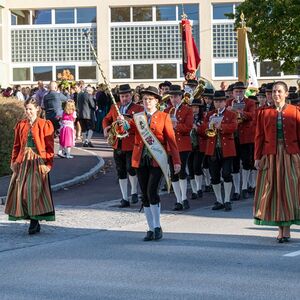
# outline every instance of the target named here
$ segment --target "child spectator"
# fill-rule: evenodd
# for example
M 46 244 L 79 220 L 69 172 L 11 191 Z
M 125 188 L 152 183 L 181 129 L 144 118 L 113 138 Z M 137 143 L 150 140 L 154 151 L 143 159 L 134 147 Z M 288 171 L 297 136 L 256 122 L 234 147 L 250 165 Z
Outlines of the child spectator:
M 75 102 L 72 100 L 68 100 L 65 106 L 61 121 L 61 127 L 59 137 L 60 147 L 58 152 L 58 156 L 63 157 L 70 159 L 74 157 L 71 154 L 71 149 L 75 144 L 75 136 L 74 123 L 77 116 L 76 117 L 76 113 Z

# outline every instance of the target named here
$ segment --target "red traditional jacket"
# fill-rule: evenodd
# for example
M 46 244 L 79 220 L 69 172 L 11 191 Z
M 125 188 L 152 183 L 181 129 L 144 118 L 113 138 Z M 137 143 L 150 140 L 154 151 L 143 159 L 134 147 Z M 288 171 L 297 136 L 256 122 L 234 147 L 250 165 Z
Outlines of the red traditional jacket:
M 173 164 L 181 164 L 180 158 L 174 132 L 172 123 L 170 118 L 168 114 L 160 111 L 156 111 L 151 117 L 151 121 L 149 126 L 154 135 L 155 135 L 165 149 L 169 148 L 169 155 L 172 155 Z M 135 136 L 133 152 L 132 157 L 132 167 L 137 168 L 139 167 L 142 153 L 144 147 L 144 143 L 139 133 L 137 128 L 136 128 L 134 120 L 130 120 L 129 124 L 134 132 L 135 132 Z M 158 168 L 158 164 L 153 159 L 153 166 Z
M 219 136 L 221 144 L 222 153 L 223 157 L 232 157 L 236 156 L 236 152 L 234 138 L 234 133 L 238 127 L 237 122 L 236 113 L 229 111 L 225 109 L 222 120 L 220 129 L 218 131 Z M 214 137 L 207 137 L 207 142 L 205 154 L 209 156 L 214 156 L 217 140 L 217 135 Z M 206 117 L 203 124 L 200 128 L 201 134 L 205 134 L 205 129 L 209 128 L 209 117 L 218 111 L 216 109 L 215 111 L 209 112 Z
M 277 119 L 278 113 L 274 106 L 272 106 L 260 110 L 257 116 L 256 128 L 255 141 L 255 151 L 254 155 L 256 160 L 260 160 L 263 155 L 268 155 L 273 154 L 274 156 L 277 152 Z M 300 108 L 292 105 L 287 104 L 282 111 L 283 134 L 284 146 L 286 151 L 290 154 L 300 154 Z
M 133 150 L 134 140 L 134 132 L 130 129 L 129 134 L 129 135 L 121 140 L 121 150 L 124 151 L 131 151 Z M 104 118 L 102 122 L 102 124 L 103 128 L 107 128 L 106 127 L 111 125 L 114 121 L 116 121 L 118 116 L 117 111 L 114 105 L 112 105 L 109 112 Z M 126 114 L 133 116 L 134 113 L 140 112 L 144 110 L 143 107 L 134 103 L 131 103 L 127 110 Z M 116 142 L 113 146 L 114 150 L 118 148 L 118 138 Z M 118 107 L 120 108 L 120 106 L 118 103 Z
M 238 124 L 238 130 L 239 140 L 240 144 L 243 144 L 254 143 L 254 133 L 252 129 L 252 125 L 253 126 L 252 122 L 255 116 L 255 114 L 256 106 L 254 101 L 250 99 L 246 98 L 244 98 L 245 106 L 243 111 L 242 116 L 243 121 L 242 122 Z M 233 100 L 231 99 L 226 101 L 227 106 L 232 106 L 232 104 Z
M 24 119 L 17 123 L 15 127 L 15 135 L 13 148 L 12 152 L 11 163 L 21 163 L 23 159 L 24 155 L 24 150 L 27 145 L 28 135 L 31 127 L 32 137 L 34 142 L 38 153 L 45 163 L 46 166 L 50 169 L 52 168 L 54 156 L 54 129 L 52 124 L 50 120 L 45 120 L 38 117 L 32 126 L 32 127 L 27 119 Z
M 191 130 L 193 126 L 193 119 L 194 121 L 193 113 L 192 109 L 189 106 L 181 104 L 178 109 L 176 113 L 177 125 L 175 129 L 174 129 L 179 152 L 188 151 L 192 151 L 192 147 L 190 135 Z M 172 108 L 173 110 L 173 106 L 166 108 L 165 113 L 169 113 Z

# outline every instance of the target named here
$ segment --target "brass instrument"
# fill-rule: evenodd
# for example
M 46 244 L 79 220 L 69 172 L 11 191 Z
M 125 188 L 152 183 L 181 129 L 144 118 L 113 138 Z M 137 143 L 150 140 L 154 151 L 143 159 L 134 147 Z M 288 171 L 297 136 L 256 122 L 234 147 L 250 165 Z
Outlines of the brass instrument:
M 90 36 L 90 30 L 88 29 L 84 29 L 83 31 L 83 35 L 87 38 L 89 45 L 95 58 L 96 63 L 103 79 L 105 85 L 106 85 L 108 93 L 110 97 L 111 98 L 117 112 L 118 116 L 121 116 L 119 109 L 111 89 L 110 85 L 105 76 L 99 60 L 95 49 Z M 108 134 L 108 138 L 107 141 L 109 145 L 113 146 L 118 138 L 122 139 L 126 137 L 130 134 L 126 131 L 122 134 L 118 134 L 116 129 L 117 125 L 123 125 L 124 121 L 116 120 L 118 121 L 114 121 L 111 125 L 111 128 Z
M 209 127 L 205 130 L 205 134 L 209 137 L 215 137 L 217 134 L 217 128 L 215 127 L 215 123 L 210 120 L 209 125 Z M 215 112 L 210 118 L 216 117 L 219 116 L 220 109 L 218 109 L 216 114 Z
M 243 122 L 244 121 L 240 112 L 237 112 L 237 123 L 239 124 Z M 232 107 L 235 102 L 239 104 L 241 103 L 239 96 L 236 100 L 234 98 L 232 101 L 232 105 L 231 105 Z
M 167 107 L 167 103 L 170 98 L 170 95 L 169 94 L 165 94 L 164 97 L 163 95 L 160 103 L 158 102 L 156 106 L 157 109 L 161 111 L 164 111 Z
M 189 104 L 195 99 L 197 99 L 201 98 L 205 88 L 209 87 L 208 86 L 212 87 L 212 83 L 203 77 L 200 77 L 198 84 L 194 91 L 192 92 L 188 90 L 185 90 L 184 97 L 183 99 L 184 103 Z

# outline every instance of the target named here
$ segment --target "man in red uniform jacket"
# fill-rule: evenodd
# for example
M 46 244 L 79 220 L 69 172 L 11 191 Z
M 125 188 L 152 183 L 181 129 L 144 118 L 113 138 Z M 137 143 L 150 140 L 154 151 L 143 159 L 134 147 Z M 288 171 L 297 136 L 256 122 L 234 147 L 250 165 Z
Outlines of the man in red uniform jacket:
M 209 169 L 210 173 L 212 186 L 216 197 L 217 202 L 215 204 L 211 209 L 216 210 L 225 209 L 226 212 L 231 210 L 230 196 L 232 187 L 232 168 L 233 158 L 236 154 L 234 139 L 234 133 L 237 128 L 237 121 L 236 114 L 226 109 L 226 97 L 224 91 L 216 91 L 214 95 L 214 102 L 215 110 L 208 113 L 201 128 L 206 132 L 208 136 L 206 150 L 205 154 L 208 156 Z M 225 196 L 223 201 L 221 190 L 221 171 L 224 182 L 224 186 Z M 208 134 L 208 129 L 215 130 L 215 135 Z
M 181 163 L 181 169 L 179 173 L 175 175 L 171 156 L 169 164 L 170 166 L 172 186 L 176 197 L 177 202 L 175 204 L 174 210 L 182 210 L 183 208 L 188 209 L 189 207 L 189 203 L 187 199 L 187 180 L 186 165 L 188 156 L 192 148 L 190 136 L 190 132 L 193 126 L 193 122 L 194 118 L 192 109 L 188 105 L 184 105 L 182 100 L 183 92 L 180 85 L 171 85 L 169 90 L 170 98 L 172 106 L 166 109 L 165 112 L 169 113 L 171 118 L 179 151 Z
M 114 158 L 118 175 L 120 188 L 122 194 L 122 198 L 120 206 L 121 208 L 130 206 L 128 199 L 128 195 L 127 186 L 128 182 L 127 177 L 127 172 L 129 175 L 129 179 L 131 186 L 131 199 L 132 203 L 138 203 L 137 186 L 138 182 L 135 169 L 131 167 L 131 162 L 132 154 L 134 143 L 134 132 L 129 132 L 129 136 L 122 139 L 117 138 L 115 144 L 113 145 L 114 151 Z M 121 114 L 131 116 L 135 113 L 143 111 L 143 107 L 132 102 L 132 90 L 129 84 L 120 85 L 119 90 L 120 104 L 118 104 L 119 109 Z M 104 129 L 104 136 L 107 137 L 113 123 L 117 120 L 118 114 L 116 109 L 114 105 L 112 105 L 110 110 L 103 120 L 102 125 Z

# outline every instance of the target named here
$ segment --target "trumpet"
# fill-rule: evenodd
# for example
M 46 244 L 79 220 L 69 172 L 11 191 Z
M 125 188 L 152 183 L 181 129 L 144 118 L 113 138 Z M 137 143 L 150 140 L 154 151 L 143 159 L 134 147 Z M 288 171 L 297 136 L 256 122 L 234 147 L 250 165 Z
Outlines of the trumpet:
M 205 130 L 205 134 L 209 137 L 215 137 L 217 134 L 217 128 L 215 127 L 215 123 L 212 121 L 213 117 L 218 117 L 220 113 L 220 109 L 218 109 L 216 114 L 215 112 L 210 118 L 211 119 L 209 123 L 209 127 Z

